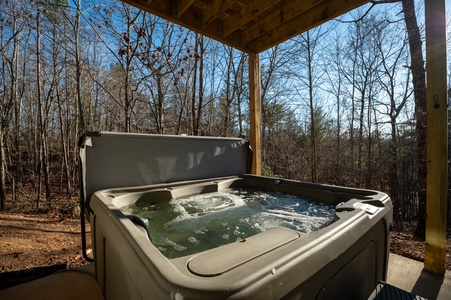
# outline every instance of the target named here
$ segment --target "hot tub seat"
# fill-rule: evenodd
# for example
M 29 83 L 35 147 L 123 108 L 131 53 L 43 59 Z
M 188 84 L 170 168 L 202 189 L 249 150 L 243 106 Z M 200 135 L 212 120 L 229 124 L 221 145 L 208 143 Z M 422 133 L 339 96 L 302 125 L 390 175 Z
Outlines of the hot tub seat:
M 208 277 L 221 275 L 241 265 L 298 238 L 301 233 L 285 228 L 280 227 L 271 229 L 262 233 L 244 239 L 236 243 L 230 244 L 203 252 L 191 258 L 188 262 L 187 267 L 195 275 Z

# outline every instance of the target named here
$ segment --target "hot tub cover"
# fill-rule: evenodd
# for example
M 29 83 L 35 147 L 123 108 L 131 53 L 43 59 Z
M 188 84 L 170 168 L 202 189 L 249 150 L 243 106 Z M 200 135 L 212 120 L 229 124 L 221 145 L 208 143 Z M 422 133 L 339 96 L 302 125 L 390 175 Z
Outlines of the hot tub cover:
M 92 194 L 99 190 L 118 187 L 126 187 L 200 179 L 239 175 L 251 172 L 252 153 L 248 142 L 240 138 L 225 138 L 142 134 L 102 132 L 88 132 L 80 138 L 81 180 L 81 196 L 84 203 L 88 204 Z

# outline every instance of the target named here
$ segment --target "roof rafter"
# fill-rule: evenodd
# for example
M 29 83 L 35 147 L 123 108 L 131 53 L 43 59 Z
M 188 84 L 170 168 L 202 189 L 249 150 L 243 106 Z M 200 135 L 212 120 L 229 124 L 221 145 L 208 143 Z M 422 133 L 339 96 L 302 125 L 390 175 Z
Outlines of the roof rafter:
M 202 14 L 202 26 L 207 26 L 221 14 L 231 7 L 235 2 L 236 4 L 236 0 L 226 0 L 222 1 L 214 1 L 208 5 L 205 9 Z
M 243 7 L 241 11 L 234 15 L 229 18 L 228 20 L 224 21 L 224 35 L 227 36 L 249 22 L 255 18 L 259 16 L 272 7 L 278 4 L 281 0 L 256 0 L 258 1 L 253 1 L 248 5 Z
M 291 19 L 300 15 L 308 9 L 319 2 L 315 0 L 304 0 L 303 6 L 300 6 L 297 2 L 293 1 L 283 3 L 275 10 L 268 15 L 261 19 L 260 22 L 255 22 L 254 24 L 243 30 L 242 35 L 242 43 L 245 44 L 252 40 L 257 38 L 259 35 L 269 31 L 281 24 Z
M 246 43 L 246 48 L 252 51 L 260 52 L 278 44 L 283 40 L 284 41 L 313 28 L 323 23 L 341 15 L 350 10 L 358 7 L 368 2 L 367 0 L 346 0 L 347 7 L 343 6 L 343 0 L 332 0 L 330 1 L 321 1 L 316 5 L 311 7 L 301 14 L 284 22 L 281 22 L 271 30 L 265 32 L 256 39 Z
M 180 16 L 178 15 L 177 6 L 177 2 L 170 0 L 164 1 L 160 0 L 147 3 L 148 0 L 121 0 L 121 1 L 129 4 L 167 20 L 180 25 L 194 31 L 202 34 L 243 51 L 247 52 L 247 49 L 241 45 L 239 32 L 233 33 L 225 38 L 222 33 L 223 31 L 222 22 L 216 20 L 210 23 L 209 26 L 202 26 L 201 19 L 201 12 L 194 4 Z
M 184 15 L 182 14 L 196 1 L 194 0 L 177 0 L 178 6 L 178 16 Z
M 160 0 L 156 1 L 146 0 L 122 0 L 122 1 L 170 21 L 246 52 L 261 52 L 308 30 L 370 1 L 371 0 Z

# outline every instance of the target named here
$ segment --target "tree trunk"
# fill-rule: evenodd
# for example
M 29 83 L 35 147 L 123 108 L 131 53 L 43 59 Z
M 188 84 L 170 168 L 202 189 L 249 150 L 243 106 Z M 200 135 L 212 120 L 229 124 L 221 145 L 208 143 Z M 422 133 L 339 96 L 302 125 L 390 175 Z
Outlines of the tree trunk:
M 157 132 L 160 134 L 164 134 L 165 132 L 164 117 L 165 114 L 164 109 L 164 102 L 163 89 L 162 76 L 161 74 L 157 74 L 156 82 L 157 86 L 157 106 L 156 110 L 157 120 L 156 119 L 157 125 Z
M 415 13 L 414 0 L 402 0 L 402 4 L 408 36 L 411 56 L 411 68 L 413 80 L 415 103 L 416 125 L 417 148 L 418 162 L 417 184 L 418 198 L 418 223 L 415 231 L 414 236 L 421 239 L 425 240 L 426 212 L 426 116 L 426 90 L 424 60 L 422 50 L 422 45 L 420 33 Z
M 363 137 L 364 119 L 365 97 L 365 92 L 366 88 L 365 86 L 362 90 L 360 101 L 359 123 L 358 138 L 358 146 L 357 161 L 358 183 L 358 187 L 361 188 L 362 186 L 362 178 L 363 176 L 362 163 L 363 157 L 362 159 L 363 153 L 362 155 L 363 149 Z
M 72 190 L 71 186 L 69 162 L 69 155 L 67 147 L 67 143 L 66 132 L 65 128 L 67 128 L 67 127 L 64 123 L 63 113 L 63 109 L 60 97 L 59 89 L 58 86 L 56 90 L 57 94 L 57 100 L 58 112 L 59 124 L 61 129 L 60 131 L 61 145 L 63 152 L 62 157 L 63 155 L 62 168 L 65 171 L 61 173 L 64 174 L 64 179 L 66 183 L 66 193 L 67 197 L 70 197 L 71 190 Z
M 355 157 L 354 159 L 355 151 L 355 145 L 354 128 L 356 109 L 356 85 L 355 87 L 356 78 L 357 58 L 358 54 L 357 49 L 353 49 L 354 53 L 352 64 L 352 75 L 351 82 L 352 80 L 351 89 L 351 113 L 350 111 L 351 118 L 349 128 L 350 149 L 350 153 L 349 155 L 350 159 L 349 164 L 350 162 L 350 179 L 352 183 L 352 187 L 356 187 L 355 164 Z
M 197 131 L 198 125 L 196 124 L 197 120 L 196 115 L 196 99 L 197 79 L 198 61 L 195 57 L 193 71 L 192 85 L 191 106 L 191 124 L 192 128 L 191 133 L 196 136 L 197 135 Z M 194 54 L 197 55 L 198 48 L 199 34 L 195 33 L 195 39 Z
M 132 80 L 131 75 L 133 54 L 132 47 L 131 37 L 132 31 L 131 31 L 134 21 L 131 16 L 131 13 L 129 9 L 126 9 L 126 23 L 127 29 L 126 33 L 123 37 L 126 44 L 126 56 L 124 70 L 124 116 L 125 120 L 124 128 L 126 132 L 131 132 L 132 115 L 132 111 L 134 107 L 134 102 L 132 90 Z
M 311 45 L 310 34 L 307 30 L 306 37 L 307 62 L 308 74 L 308 81 L 309 99 L 310 117 L 311 125 L 310 123 L 311 152 L 311 178 L 312 182 L 318 182 L 318 175 L 317 168 L 318 170 L 317 145 L 317 139 L 316 134 L 317 130 L 313 94 L 313 85 L 312 54 L 312 50 Z
M 40 13 L 38 9 L 37 18 L 37 29 L 36 27 L 37 34 L 36 53 L 37 65 L 36 69 L 37 89 L 38 113 L 39 135 L 38 139 L 39 143 L 40 155 L 39 159 L 40 163 L 40 180 L 42 179 L 42 175 L 44 176 L 45 192 L 46 200 L 49 207 L 51 203 L 50 194 L 50 184 L 48 164 L 48 158 L 47 131 L 46 122 L 44 121 L 45 115 L 43 104 L 42 90 L 41 83 L 41 51 L 40 28 Z M 36 206 L 39 206 L 39 201 L 38 201 Z M 38 200 L 40 196 L 38 195 Z
M 5 159 L 4 140 L 3 135 L 4 137 L 3 128 L 0 128 L 0 210 L 4 210 L 5 209 L 6 199 L 6 163 Z M 0 127 L 2 127 L 1 123 Z
M 22 183 L 23 179 L 23 173 L 22 156 L 20 143 L 21 137 L 20 123 L 21 115 L 21 101 L 18 94 L 18 84 L 19 62 L 19 42 L 18 37 L 15 33 L 13 43 L 13 57 L 11 61 L 12 76 L 11 93 L 11 102 L 14 107 L 14 113 L 15 137 L 14 141 L 15 147 L 15 151 L 17 155 L 15 181 L 14 185 Z M 14 15 L 13 29 L 16 33 L 17 27 L 17 17 L 15 13 Z
M 204 64 L 204 39 L 203 35 L 199 35 L 199 53 L 198 51 L 199 59 L 199 78 L 198 95 L 199 93 L 198 100 L 198 105 L 197 109 L 196 124 L 194 135 L 199 135 L 199 132 L 202 115 L 204 90 L 203 89 L 203 80 L 204 72 L 203 74 Z
M 230 108 L 231 98 L 233 98 L 231 94 L 232 67 L 233 61 L 233 49 L 230 47 L 228 47 L 229 54 L 227 67 L 226 80 L 226 88 L 225 86 L 226 92 L 225 98 L 226 102 L 226 105 L 224 115 L 224 127 L 223 136 L 227 136 L 228 133 L 228 129 L 230 126 L 231 113 Z
M 78 121 L 79 119 L 78 125 L 78 130 L 83 134 L 85 130 L 85 125 L 82 101 L 81 90 L 81 65 L 80 56 L 79 33 L 79 27 L 81 15 L 81 0 L 78 0 L 77 6 L 77 10 L 74 28 L 75 38 L 75 52 L 76 74 L 76 93 L 77 101 Z

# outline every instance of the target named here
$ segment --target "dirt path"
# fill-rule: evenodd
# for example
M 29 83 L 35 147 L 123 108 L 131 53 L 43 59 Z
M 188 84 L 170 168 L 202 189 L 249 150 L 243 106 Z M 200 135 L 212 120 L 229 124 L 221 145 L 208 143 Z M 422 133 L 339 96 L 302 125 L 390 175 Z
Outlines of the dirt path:
M 72 268 L 87 264 L 82 255 L 80 225 L 80 221 L 77 219 L 44 213 L 32 212 L 28 213 L 10 212 L 0 212 L 0 273 L 53 265 L 65 264 L 67 268 Z M 90 244 L 90 227 L 87 223 L 87 240 Z

